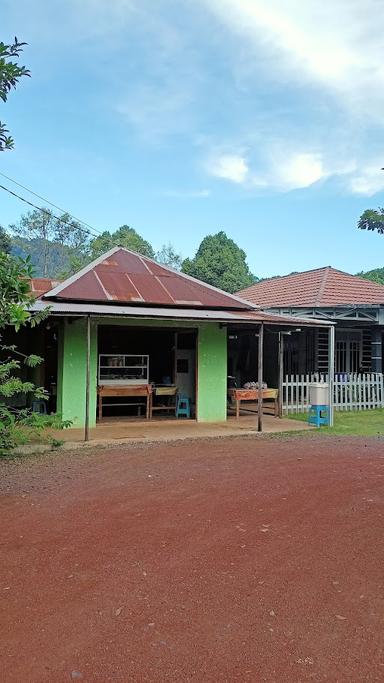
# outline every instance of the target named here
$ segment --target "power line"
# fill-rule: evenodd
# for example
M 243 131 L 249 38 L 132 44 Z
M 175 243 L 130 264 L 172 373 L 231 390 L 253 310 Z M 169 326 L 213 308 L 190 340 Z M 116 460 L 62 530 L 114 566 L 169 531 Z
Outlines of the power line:
M 47 199 L 33 191 L 29 188 L 23 185 L 17 181 L 10 177 L 0 171 L 0 175 L 16 185 L 20 187 L 36 197 L 40 199 L 46 203 L 64 213 L 68 213 L 75 220 L 80 223 L 84 225 L 91 230 L 94 230 L 99 234 L 102 234 L 96 230 L 90 225 L 84 221 L 74 216 L 62 208 L 51 202 Z
M 71 222 L 60 217 L 52 213 L 47 210 L 40 207 L 26 199 L 22 197 L 8 188 L 0 184 L 0 188 L 30 206 L 40 211 L 48 216 L 52 217 L 64 224 L 71 225 Z M 78 230 L 95 237 L 99 237 L 101 233 L 94 232 L 88 229 L 77 227 Z

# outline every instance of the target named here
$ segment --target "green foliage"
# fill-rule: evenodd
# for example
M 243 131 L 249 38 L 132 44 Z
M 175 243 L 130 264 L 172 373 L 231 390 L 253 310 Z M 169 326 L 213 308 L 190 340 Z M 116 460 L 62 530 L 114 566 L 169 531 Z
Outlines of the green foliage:
M 8 234 L 2 226 L 0 226 L 0 252 L 10 253 L 11 249 L 11 240 Z
M 136 231 L 136 230 L 126 225 L 122 225 L 119 229 L 112 233 L 108 231 L 103 232 L 100 236 L 90 241 L 90 249 L 91 261 L 112 248 L 116 246 L 124 247 L 143 255 L 151 258 L 155 258 L 155 253 L 150 243 L 140 236 Z
M 9 325 L 13 325 L 18 331 L 19 327 L 29 321 L 31 317 L 27 309 L 27 305 L 31 302 L 31 298 L 29 286 L 29 280 L 32 275 L 31 265 L 29 259 L 24 262 L 20 259 L 16 259 L 4 252 L 0 252 L 0 328 Z
M 203 239 L 193 259 L 185 259 L 182 266 L 182 271 L 207 283 L 224 290 L 232 293 L 248 286 L 255 282 L 256 278 L 252 275 L 246 262 L 246 254 L 239 246 L 222 231 L 214 235 L 209 235 Z
M 35 386 L 32 382 L 24 380 L 20 377 L 22 365 L 33 368 L 42 362 L 42 358 L 34 354 L 25 355 L 17 351 L 15 346 L 0 345 L 0 350 L 3 356 L 0 362 L 0 456 L 18 445 L 36 437 L 49 427 L 63 427 L 69 425 L 60 420 L 60 416 L 44 416 L 34 413 L 29 409 L 19 409 L 11 406 L 12 399 L 21 394 L 28 397 L 32 400 L 46 400 L 48 395 L 44 388 Z M 25 262 L 4 252 L 0 252 L 0 329 L 11 326 L 17 330 L 24 325 L 34 326 L 47 316 L 48 312 L 36 315 L 32 315 L 28 309 L 33 299 L 29 287 L 29 280 L 32 274 L 31 265 L 29 259 Z
M 63 442 L 49 435 L 49 430 L 54 429 L 64 429 L 71 425 L 71 421 L 63 421 L 59 415 L 44 415 L 32 412 L 30 409 L 12 409 L 0 403 L 0 456 L 8 455 L 11 450 L 20 445 L 35 441 L 47 441 L 51 444 L 52 448 L 58 448 Z
M 371 281 L 384 285 L 384 266 L 383 268 L 379 268 L 364 272 L 364 271 L 359 272 L 357 275 Z
M 19 42 L 15 36 L 14 42 L 8 45 L 0 41 L 0 99 L 4 102 L 6 102 L 11 89 L 15 89 L 19 79 L 23 76 L 30 76 L 30 73 L 25 66 L 19 66 L 16 61 L 19 57 L 21 52 L 26 43 Z M 0 121 L 0 151 L 12 149 L 14 145 L 14 140 L 7 134 L 9 132 L 4 124 Z
M 183 261 L 182 255 L 176 252 L 172 244 L 169 242 L 163 245 L 161 249 L 156 255 L 156 260 L 157 262 L 179 271 L 180 271 L 182 267 Z
M 357 225 L 359 229 L 371 231 L 376 231 L 380 234 L 384 234 L 384 208 L 379 207 L 377 210 L 369 209 L 363 212 L 359 220 Z

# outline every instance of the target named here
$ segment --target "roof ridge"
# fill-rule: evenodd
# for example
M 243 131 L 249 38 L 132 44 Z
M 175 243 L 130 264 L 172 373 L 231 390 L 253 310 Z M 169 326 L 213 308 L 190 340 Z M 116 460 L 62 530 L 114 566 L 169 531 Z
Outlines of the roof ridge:
M 322 296 L 324 292 L 329 274 L 331 269 L 331 266 L 327 266 L 324 270 L 324 271 L 321 283 L 316 297 L 315 302 L 316 305 L 320 305 L 321 303 Z

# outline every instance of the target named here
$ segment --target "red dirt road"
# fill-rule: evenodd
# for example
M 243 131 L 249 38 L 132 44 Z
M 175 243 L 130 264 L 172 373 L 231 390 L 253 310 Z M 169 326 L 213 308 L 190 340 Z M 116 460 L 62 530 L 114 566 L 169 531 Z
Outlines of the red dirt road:
M 2 548 L 0 591 L 1 603 L 1 680 L 5 683 L 59 683 L 74 680 L 95 683 L 215 681 L 363 683 L 384 680 L 384 442 L 377 439 L 230 439 L 71 454 L 65 453 L 17 463 L 1 463 L 2 476 L 0 504 Z

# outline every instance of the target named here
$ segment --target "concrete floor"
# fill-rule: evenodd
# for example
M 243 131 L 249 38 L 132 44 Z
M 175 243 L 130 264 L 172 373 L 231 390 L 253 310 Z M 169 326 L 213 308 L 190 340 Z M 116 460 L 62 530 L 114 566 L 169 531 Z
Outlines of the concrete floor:
M 214 423 L 199 423 L 194 420 L 163 418 L 158 417 L 150 421 L 134 418 L 106 418 L 94 428 L 90 430 L 90 439 L 92 443 L 123 442 L 128 440 L 137 441 L 172 441 L 182 439 L 233 436 L 257 433 L 257 415 L 251 415 L 241 416 L 239 420 L 234 417 L 230 416 L 226 422 Z M 312 429 L 305 423 L 298 422 L 285 418 L 280 419 L 271 415 L 263 415 L 263 433 L 270 433 L 291 432 Z M 66 442 L 77 443 L 84 441 L 84 429 L 69 429 L 57 432 L 54 435 Z

